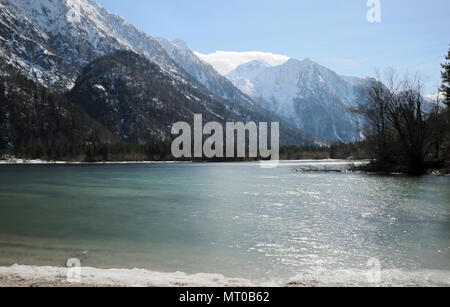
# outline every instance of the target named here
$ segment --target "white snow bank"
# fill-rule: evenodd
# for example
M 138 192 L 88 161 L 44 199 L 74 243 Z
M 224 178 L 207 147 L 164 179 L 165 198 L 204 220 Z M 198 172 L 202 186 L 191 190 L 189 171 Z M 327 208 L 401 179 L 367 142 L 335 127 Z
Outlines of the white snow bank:
M 208 274 L 202 273 L 190 275 L 182 272 L 170 273 L 163 273 L 140 269 L 100 269 L 85 267 L 80 268 L 80 281 L 83 285 L 104 286 L 146 287 L 239 287 L 262 286 L 276 286 L 268 284 L 255 284 L 248 280 L 242 279 L 228 278 L 219 274 Z M 66 277 L 69 269 L 67 268 L 14 265 L 10 267 L 0 267 L 0 277 L 18 277 L 28 281 L 64 284 L 69 284 Z
M 376 286 L 387 287 L 410 287 L 423 286 L 427 287 L 442 286 L 446 287 L 450 286 L 450 271 L 444 270 L 428 270 L 406 271 L 395 269 L 381 270 L 379 281 L 368 281 L 368 270 L 337 270 L 333 271 L 321 270 L 314 270 L 308 273 L 298 275 L 284 282 L 253 282 L 249 280 L 237 278 L 228 278 L 220 274 L 212 274 L 200 273 L 190 275 L 182 272 L 164 273 L 140 269 L 101 269 L 82 267 L 80 271 L 80 284 L 90 286 L 150 287 L 271 287 L 288 286 L 339 287 L 343 286 L 356 287 Z M 68 268 L 15 265 L 9 267 L 0 267 L 0 285 L 2 280 L 9 280 L 20 279 L 23 284 L 50 286 L 67 286 L 79 284 L 67 281 Z

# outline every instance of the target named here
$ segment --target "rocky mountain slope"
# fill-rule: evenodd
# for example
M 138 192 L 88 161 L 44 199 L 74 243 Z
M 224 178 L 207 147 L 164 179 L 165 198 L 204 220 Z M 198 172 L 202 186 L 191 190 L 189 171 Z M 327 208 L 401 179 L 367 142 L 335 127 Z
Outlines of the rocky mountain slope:
M 225 77 L 221 75 L 209 64 L 203 61 L 192 52 L 184 41 L 178 40 L 171 42 L 164 38 L 156 38 L 160 44 L 174 61 L 178 64 L 187 72 L 206 87 L 209 91 L 222 98 L 236 104 L 252 109 L 254 104 L 254 103 L 248 96 L 244 94 L 237 88 Z
M 65 92 L 72 87 L 82 68 L 97 57 L 119 50 L 131 50 L 143 54 L 149 59 L 169 72 L 184 74 L 186 73 L 171 59 L 157 41 L 148 35 L 129 24 L 119 16 L 110 13 L 94 0 L 0 0 L 0 48 L 2 56 L 9 65 L 22 74 L 39 83 Z
M 282 65 L 275 66 L 259 61 L 253 61 L 239 66 L 227 76 L 233 83 L 262 107 L 271 111 L 286 119 L 298 128 L 304 131 L 331 141 L 340 141 L 351 142 L 360 140 L 360 120 L 347 110 L 366 99 L 367 91 L 365 87 L 367 80 L 353 77 L 343 77 L 328 69 L 308 59 L 302 61 L 291 59 Z

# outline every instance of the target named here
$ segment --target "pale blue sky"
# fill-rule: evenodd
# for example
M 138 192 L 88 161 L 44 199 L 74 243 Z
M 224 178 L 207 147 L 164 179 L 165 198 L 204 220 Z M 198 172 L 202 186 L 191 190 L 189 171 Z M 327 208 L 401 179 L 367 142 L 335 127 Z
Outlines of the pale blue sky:
M 440 83 L 440 64 L 443 60 L 450 43 L 450 0 L 381 0 L 381 23 L 369 23 L 366 18 L 368 8 L 365 0 L 228 0 L 100 0 L 101 4 L 112 12 L 121 15 L 129 22 L 152 36 L 162 36 L 170 39 L 183 38 L 192 50 L 204 53 L 210 53 L 218 50 L 229 51 L 263 51 L 281 54 L 300 59 L 308 57 L 344 75 L 368 76 L 377 68 L 395 67 L 402 71 L 420 71 L 428 83 L 428 91 L 432 92 Z

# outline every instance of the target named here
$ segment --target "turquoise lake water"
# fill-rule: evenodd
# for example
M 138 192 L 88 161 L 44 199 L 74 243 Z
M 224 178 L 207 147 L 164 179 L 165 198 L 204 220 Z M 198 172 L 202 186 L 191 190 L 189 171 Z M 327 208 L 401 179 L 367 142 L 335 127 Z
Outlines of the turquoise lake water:
M 161 272 L 216 273 L 258 281 L 276 281 L 282 283 L 305 280 L 324 283 L 344 283 L 349 281 L 364 284 L 363 274 L 368 268 L 369 258 L 379 259 L 383 280 L 408 285 L 450 285 L 450 178 L 433 176 L 415 177 L 370 175 L 351 173 L 297 173 L 295 169 L 305 166 L 334 168 L 343 167 L 342 163 L 307 162 L 283 162 L 275 169 L 263 169 L 256 163 L 216 163 L 81 165 L 0 165 L 0 266 L 16 264 L 63 266 L 68 258 L 78 257 L 84 266 L 103 268 L 143 268 Z

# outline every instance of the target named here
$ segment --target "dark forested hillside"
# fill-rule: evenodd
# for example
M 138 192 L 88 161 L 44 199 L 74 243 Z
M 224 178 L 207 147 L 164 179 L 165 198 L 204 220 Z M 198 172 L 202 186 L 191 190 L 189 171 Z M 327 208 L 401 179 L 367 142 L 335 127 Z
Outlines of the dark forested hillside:
M 63 96 L 33 82 L 20 75 L 10 73 L 0 76 L 0 149 L 46 146 L 52 146 L 58 144 L 64 144 L 111 143 L 117 140 L 107 129 L 88 116 L 82 107 L 72 104 Z
M 143 144 L 152 139 L 170 140 L 171 136 L 171 126 L 178 121 L 192 122 L 195 114 L 203 114 L 205 120 L 212 121 L 221 121 L 221 118 L 233 118 L 232 113 L 227 110 L 224 104 L 220 104 L 200 90 L 189 87 L 180 79 L 174 78 L 163 72 L 160 68 L 143 57 L 131 52 L 121 51 L 97 59 L 84 69 L 75 86 L 68 96 L 73 103 L 81 105 L 95 119 L 104 125 L 116 136 L 125 142 Z

